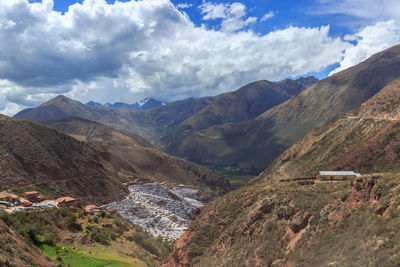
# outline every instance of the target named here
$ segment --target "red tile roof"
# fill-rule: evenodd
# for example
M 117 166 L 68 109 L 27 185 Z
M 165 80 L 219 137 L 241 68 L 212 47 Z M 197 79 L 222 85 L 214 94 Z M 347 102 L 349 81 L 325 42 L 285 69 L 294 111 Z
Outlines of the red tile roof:
M 0 198 L 4 198 L 8 197 L 15 198 L 15 199 L 19 197 L 18 196 L 7 192 L 5 191 L 1 192 L 0 193 Z
M 56 202 L 60 203 L 65 202 L 71 202 L 76 200 L 77 199 L 68 196 L 66 197 L 64 197 L 56 199 Z
M 35 195 L 39 193 L 36 191 L 27 191 L 29 192 L 24 192 L 24 194 L 29 195 Z

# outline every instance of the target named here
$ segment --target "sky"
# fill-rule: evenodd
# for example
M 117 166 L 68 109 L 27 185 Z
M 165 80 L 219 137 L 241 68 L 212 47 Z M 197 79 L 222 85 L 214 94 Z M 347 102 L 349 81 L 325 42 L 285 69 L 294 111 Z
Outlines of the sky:
M 25 108 L 34 107 L 60 94 L 84 102 L 91 100 L 102 103 L 119 101 L 133 103 L 146 97 L 151 97 L 168 102 L 191 97 L 202 97 L 235 90 L 248 83 L 264 79 L 273 81 L 310 75 L 321 79 L 352 66 L 385 49 L 400 43 L 400 0 L 252 0 L 223 1 L 194 0 L 145 0 L 137 1 L 89 0 L 10 0 L 0 2 L 0 114 L 12 115 Z

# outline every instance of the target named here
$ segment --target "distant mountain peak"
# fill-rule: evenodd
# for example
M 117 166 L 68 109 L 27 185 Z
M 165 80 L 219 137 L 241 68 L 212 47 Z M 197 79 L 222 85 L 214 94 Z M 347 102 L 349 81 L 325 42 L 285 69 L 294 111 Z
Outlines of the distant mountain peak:
M 63 95 L 59 95 L 51 99 L 44 103 L 45 105 L 45 103 L 56 102 L 61 101 L 65 101 L 72 100 L 67 97 Z
M 103 105 L 97 102 L 91 101 L 88 102 L 84 105 L 91 106 L 101 106 Z
M 305 86 L 308 87 L 318 82 L 319 80 L 314 76 L 309 76 L 305 77 L 301 77 L 295 80 L 296 82 L 300 83 Z
M 138 102 L 137 102 L 139 105 L 141 107 L 147 103 L 151 98 L 147 98 L 149 97 L 145 98 L 141 100 Z
M 47 101 L 41 105 L 39 106 L 42 107 L 48 106 L 50 105 L 60 103 L 66 104 L 67 103 L 77 103 L 77 101 L 71 99 L 63 95 L 59 95 Z

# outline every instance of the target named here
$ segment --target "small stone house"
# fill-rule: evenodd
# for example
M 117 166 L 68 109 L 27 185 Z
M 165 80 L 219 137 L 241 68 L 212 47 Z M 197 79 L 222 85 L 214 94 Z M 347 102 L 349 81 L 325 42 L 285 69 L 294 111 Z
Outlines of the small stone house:
M 32 202 L 36 202 L 38 199 L 39 193 L 36 191 L 27 191 L 29 192 L 24 192 L 22 195 L 22 197 Z

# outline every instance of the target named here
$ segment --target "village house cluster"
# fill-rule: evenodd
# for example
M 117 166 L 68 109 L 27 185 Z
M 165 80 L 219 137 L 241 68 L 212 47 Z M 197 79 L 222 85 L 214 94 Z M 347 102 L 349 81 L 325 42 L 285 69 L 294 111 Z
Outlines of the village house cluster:
M 65 207 L 70 208 L 68 209 L 82 208 L 88 213 L 95 213 L 101 211 L 101 209 L 95 205 L 88 205 L 83 207 L 80 202 L 76 199 L 69 196 L 58 198 L 54 200 L 50 200 L 36 191 L 32 191 L 24 192 L 21 196 L 5 191 L 0 192 L 0 207 L 8 212 L 22 211 L 27 210 L 32 210 L 52 208 Z

